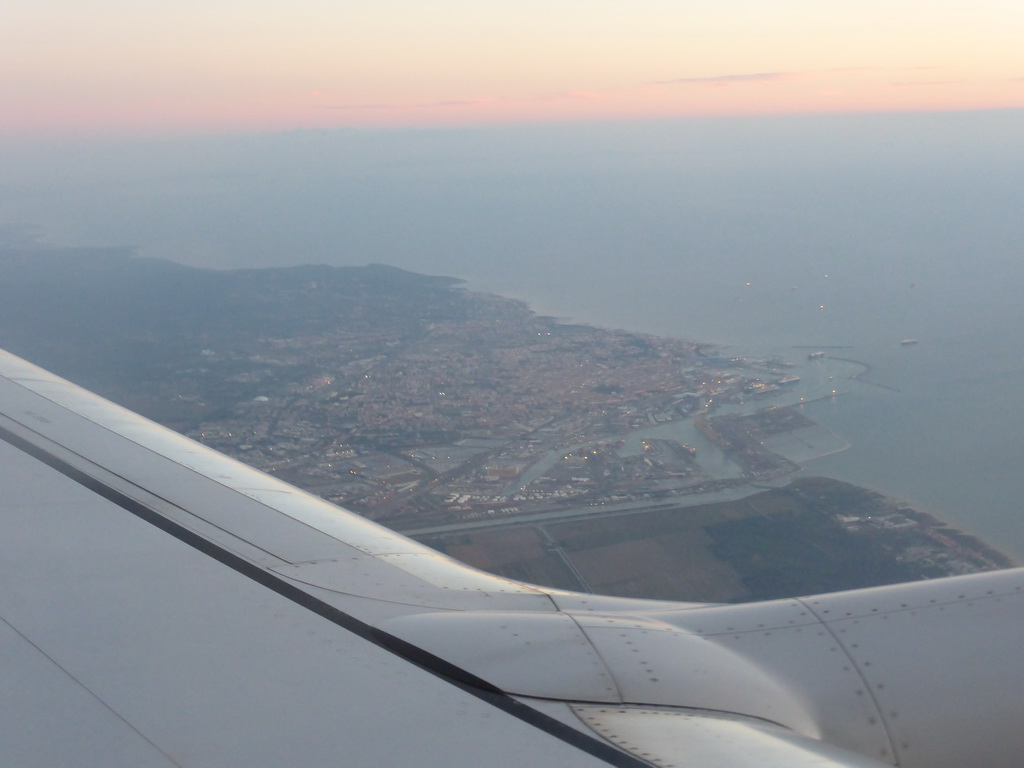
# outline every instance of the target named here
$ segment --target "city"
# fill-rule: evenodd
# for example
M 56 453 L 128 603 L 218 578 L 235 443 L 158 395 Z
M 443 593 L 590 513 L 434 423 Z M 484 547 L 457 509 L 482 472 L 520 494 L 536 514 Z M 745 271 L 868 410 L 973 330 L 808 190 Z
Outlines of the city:
M 734 357 L 708 344 L 574 324 L 535 314 L 522 302 L 465 290 L 457 281 L 382 267 L 213 272 L 107 254 L 109 272 L 89 266 L 88 256 L 65 257 L 48 294 L 36 279 L 33 295 L 19 289 L 47 260 L 5 262 L 4 345 L 230 456 L 489 571 L 574 589 L 670 599 L 737 601 L 870 585 L 1006 567 L 1012 561 L 977 540 L 899 502 L 829 479 L 804 477 L 803 463 L 848 445 L 807 416 L 801 404 L 840 396 L 865 370 L 853 360 L 794 349 L 793 362 L 772 356 Z M 31 315 L 54 316 L 57 305 L 67 322 L 59 333 L 43 334 Z M 114 324 L 119 313 L 133 322 Z M 92 279 L 91 292 L 77 290 Z

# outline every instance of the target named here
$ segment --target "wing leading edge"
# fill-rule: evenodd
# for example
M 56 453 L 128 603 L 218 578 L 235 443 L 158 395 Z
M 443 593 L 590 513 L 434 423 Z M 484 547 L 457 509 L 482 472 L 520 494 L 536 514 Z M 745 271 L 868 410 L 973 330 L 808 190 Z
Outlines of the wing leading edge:
M 0 573 L 8 587 L 0 601 L 0 643 L 6 650 L 2 751 L 13 757 L 9 764 L 59 764 L 51 758 L 76 754 L 74 762 L 136 765 L 305 764 L 388 764 L 551 763 L 563 765 L 907 765 L 1016 764 L 1024 739 L 1018 731 L 1024 577 L 1017 571 L 742 606 L 710 606 L 607 598 L 539 588 L 484 574 L 215 453 L 5 353 L 0 356 L 0 454 L 4 492 Z

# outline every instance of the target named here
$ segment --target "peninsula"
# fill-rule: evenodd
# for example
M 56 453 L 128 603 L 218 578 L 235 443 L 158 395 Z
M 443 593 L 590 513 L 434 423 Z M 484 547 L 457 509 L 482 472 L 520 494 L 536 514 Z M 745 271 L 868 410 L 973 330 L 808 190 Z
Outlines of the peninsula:
M 584 326 L 537 315 L 521 302 L 465 290 L 456 279 L 418 275 L 383 266 L 352 268 L 309 267 L 219 272 L 132 257 L 128 251 L 26 249 L 0 253 L 0 345 L 222 452 L 486 569 L 538 582 L 621 594 L 699 600 L 745 600 L 952 574 L 1009 565 L 1007 557 L 941 523 L 871 492 L 824 479 L 805 479 L 781 488 L 805 458 L 843 448 L 841 439 L 814 424 L 799 408 L 807 400 L 841 395 L 839 379 L 830 375 L 803 382 L 791 362 L 775 358 L 731 358 L 690 341 Z

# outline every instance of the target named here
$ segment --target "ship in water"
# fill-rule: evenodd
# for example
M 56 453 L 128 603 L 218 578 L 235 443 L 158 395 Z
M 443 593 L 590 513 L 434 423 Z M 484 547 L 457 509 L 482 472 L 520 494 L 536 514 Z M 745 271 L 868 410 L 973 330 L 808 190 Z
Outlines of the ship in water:
M 904 346 L 914 345 L 918 343 L 918 339 L 914 338 L 901 339 L 900 344 Z

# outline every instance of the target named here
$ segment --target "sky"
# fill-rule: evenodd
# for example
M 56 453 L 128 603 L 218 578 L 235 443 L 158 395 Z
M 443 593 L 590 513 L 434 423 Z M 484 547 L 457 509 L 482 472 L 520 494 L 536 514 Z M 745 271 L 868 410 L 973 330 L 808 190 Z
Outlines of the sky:
M 852 443 L 838 475 L 951 514 L 971 508 L 1004 522 L 1017 520 L 1024 479 L 1005 465 L 1019 461 L 1024 273 L 1024 3 L 1019 0 L 487 0 L 374 0 L 4 0 L 0 5 L 0 248 L 30 244 L 128 248 L 138 255 L 214 269 L 378 263 L 465 279 L 469 287 L 523 299 L 540 312 L 596 324 L 708 341 L 760 352 L 798 345 L 849 345 L 883 377 L 904 376 L 903 396 L 879 411 L 872 397 L 852 398 L 836 430 Z M 898 339 L 917 336 L 935 366 L 899 373 Z M 1024 554 L 1024 530 L 978 525 L 994 541 L 1011 534 Z M 975 420 L 979 391 L 987 426 Z
M 306 128 L 446 126 L 669 118 L 692 116 L 960 110 L 1024 108 L 1024 4 L 1014 0 L 783 0 L 702 0 L 490 0 L 486 4 L 464 0 L 378 0 L 372 3 L 332 0 L 5 0 L 0 18 L 0 141 L 253 133 Z

